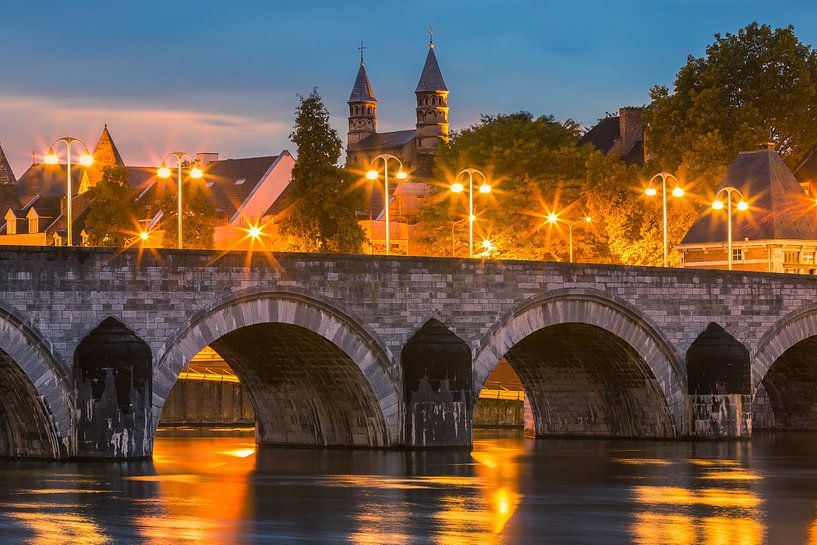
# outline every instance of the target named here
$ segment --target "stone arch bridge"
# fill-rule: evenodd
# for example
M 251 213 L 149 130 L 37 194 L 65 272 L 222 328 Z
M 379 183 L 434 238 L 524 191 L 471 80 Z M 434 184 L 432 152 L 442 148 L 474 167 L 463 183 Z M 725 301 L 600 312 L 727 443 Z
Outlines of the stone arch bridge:
M 817 429 L 817 279 L 807 276 L 554 263 L 349 255 L 216 253 L 204 251 L 112 251 L 84 248 L 20 248 L 0 250 L 0 456 L 52 458 L 137 458 L 150 456 L 162 407 L 178 375 L 196 353 L 210 345 L 234 368 L 248 390 L 256 416 L 257 442 L 262 445 L 381 447 L 470 446 L 474 401 L 491 370 L 505 358 L 521 378 L 531 407 L 537 435 L 682 438 L 687 437 L 748 437 L 757 425 L 782 429 Z

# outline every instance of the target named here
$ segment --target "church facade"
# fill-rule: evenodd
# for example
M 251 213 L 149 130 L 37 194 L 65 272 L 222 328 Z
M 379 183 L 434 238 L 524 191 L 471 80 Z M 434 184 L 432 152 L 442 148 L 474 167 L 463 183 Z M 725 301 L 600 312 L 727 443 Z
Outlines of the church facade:
M 439 143 L 449 141 L 449 122 L 448 91 L 436 57 L 433 39 L 429 44 L 427 56 L 415 93 L 416 124 L 413 129 L 385 132 L 377 132 L 377 101 L 361 55 L 360 66 L 349 98 L 347 102 L 349 109 L 347 141 L 347 165 L 357 165 L 367 168 L 375 156 L 385 153 L 392 154 L 402 161 L 405 169 L 415 177 L 430 177 L 435 149 Z

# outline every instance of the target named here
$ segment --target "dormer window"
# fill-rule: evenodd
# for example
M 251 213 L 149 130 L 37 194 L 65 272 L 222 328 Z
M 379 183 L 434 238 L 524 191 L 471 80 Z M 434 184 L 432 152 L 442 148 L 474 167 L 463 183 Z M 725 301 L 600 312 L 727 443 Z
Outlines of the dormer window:
M 6 234 L 11 235 L 17 234 L 17 218 L 13 211 L 10 208 L 5 215 L 6 225 Z
M 235 181 L 235 185 L 241 185 L 245 183 L 246 182 L 246 178 L 240 178 L 242 179 L 238 179 Z
M 34 234 L 39 232 L 39 216 L 34 208 L 31 208 L 26 216 L 28 221 L 28 234 Z

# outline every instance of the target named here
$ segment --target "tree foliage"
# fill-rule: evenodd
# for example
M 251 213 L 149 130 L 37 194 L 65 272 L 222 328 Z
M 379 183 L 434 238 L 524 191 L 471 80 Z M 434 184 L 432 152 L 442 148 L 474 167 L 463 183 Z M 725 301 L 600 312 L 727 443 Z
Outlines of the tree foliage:
M 95 246 L 109 246 L 122 247 L 126 245 L 127 240 L 135 236 L 137 226 L 135 209 L 134 194 L 129 182 L 130 175 L 125 168 L 118 166 L 106 166 L 103 170 L 102 178 L 90 191 L 91 202 L 88 214 L 85 220 L 85 227 L 88 234 L 88 244 Z
M 209 196 L 209 191 L 203 180 L 183 179 L 182 189 L 183 221 L 182 231 L 184 248 L 213 249 L 214 241 L 214 232 L 221 219 Z M 163 243 L 164 247 L 176 247 L 178 242 L 178 200 L 176 191 L 167 191 L 160 199 L 158 204 L 162 214 L 162 227 L 164 231 Z
M 316 88 L 306 97 L 299 97 L 300 103 L 296 110 L 296 119 L 290 138 L 297 147 L 297 160 L 293 169 L 286 215 L 281 222 L 281 233 L 288 237 L 290 249 L 304 251 L 358 253 L 365 238 L 364 231 L 357 222 L 355 212 L 363 207 L 364 196 L 361 190 L 355 188 L 356 179 L 351 172 L 337 166 L 341 151 L 341 141 L 336 131 L 330 126 L 329 115 Z
M 458 178 L 467 188 L 462 194 L 452 194 L 450 185 L 457 173 L 466 168 L 476 168 L 485 174 L 493 188 L 489 195 L 477 191 L 483 180 L 476 176 L 474 180 L 474 199 L 476 219 L 474 229 L 475 253 L 483 253 L 482 240 L 490 240 L 495 248 L 489 255 L 506 258 L 568 260 L 568 230 L 564 221 L 551 226 L 545 220 L 548 213 L 555 212 L 565 221 L 579 220 L 585 216 L 587 210 L 578 202 L 584 183 L 584 168 L 591 149 L 575 147 L 582 128 L 571 119 L 560 123 L 552 116 L 535 117 L 526 111 L 508 115 L 482 116 L 479 123 L 452 136 L 449 143 L 438 148 L 435 160 L 435 177 L 441 181 L 421 213 L 424 234 L 422 241 L 433 255 L 468 256 L 468 176 Z M 595 227 L 591 224 L 578 226 L 574 231 L 574 252 L 577 260 L 599 253 L 598 243 L 594 238 Z
M 715 35 L 715 41 L 707 47 L 705 57 L 690 57 L 677 74 L 672 93 L 666 86 L 656 86 L 651 91 L 652 102 L 645 117 L 649 126 L 647 146 L 661 167 L 681 171 L 690 179 L 711 186 L 738 152 L 755 149 L 757 144 L 771 139 L 784 159 L 793 164 L 817 141 L 817 125 L 813 121 L 817 116 L 817 53 L 809 46 L 799 41 L 791 27 L 773 29 L 755 22 L 739 30 L 737 34 Z

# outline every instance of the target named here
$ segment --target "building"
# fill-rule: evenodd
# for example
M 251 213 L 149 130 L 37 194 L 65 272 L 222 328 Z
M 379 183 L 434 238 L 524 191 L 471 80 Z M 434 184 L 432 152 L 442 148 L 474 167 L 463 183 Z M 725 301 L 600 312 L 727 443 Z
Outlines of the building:
M 809 198 L 794 175 L 773 148 L 765 146 L 760 150 L 740 153 L 729 168 L 718 188 L 733 187 L 739 190 L 750 208 L 743 212 L 733 206 L 732 249 L 733 269 L 738 270 L 815 274 L 815 253 L 817 249 L 817 214 L 813 199 Z M 681 267 L 726 269 L 728 265 L 727 242 L 727 208 L 720 210 L 708 209 L 701 213 L 678 246 Z
M 242 247 L 249 226 L 272 220 L 270 212 L 289 184 L 294 158 L 285 150 L 277 155 L 258 157 L 220 160 L 217 153 L 197 153 L 196 160 L 205 174 L 201 180 L 184 179 L 186 183 L 203 183 L 208 190 L 207 194 L 224 222 L 215 229 L 214 243 L 217 248 L 228 249 Z M 65 214 L 67 166 L 33 162 L 17 181 L 0 149 L 0 203 L 3 207 L 3 224 L 0 228 L 0 245 L 67 245 L 67 222 Z M 137 218 L 141 228 L 150 232 L 150 238 L 142 245 L 153 246 L 165 245 L 159 200 L 169 192 L 177 193 L 177 183 L 175 175 L 168 179 L 158 178 L 156 166 L 132 166 L 126 165 L 106 125 L 93 151 L 94 163 L 90 168 L 72 164 L 73 195 L 72 200 L 72 235 L 75 244 L 82 244 L 87 238 L 85 219 L 92 203 L 92 194 L 88 191 L 100 181 L 105 167 L 114 166 L 125 168 L 130 175 L 129 182 L 137 192 L 136 200 L 141 217 Z
M 579 146 L 590 144 L 604 153 L 620 156 L 628 165 L 636 165 L 643 166 L 644 162 L 649 159 L 645 146 L 644 127 L 642 119 L 642 108 L 636 107 L 621 107 L 618 116 L 608 116 L 600 120 L 597 124 L 584 134 L 577 144 Z

